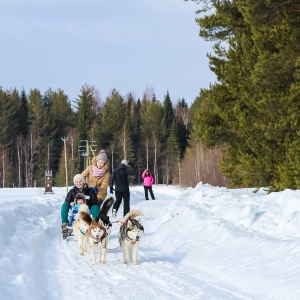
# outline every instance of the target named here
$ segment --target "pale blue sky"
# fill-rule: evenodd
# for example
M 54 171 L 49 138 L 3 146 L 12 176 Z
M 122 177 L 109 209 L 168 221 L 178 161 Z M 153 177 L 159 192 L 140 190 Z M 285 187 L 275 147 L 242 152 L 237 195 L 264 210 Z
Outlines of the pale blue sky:
M 141 98 L 146 89 L 153 89 L 157 99 L 163 101 L 167 89 L 173 102 L 183 97 L 190 104 L 194 101 L 200 90 L 215 82 L 215 75 L 209 70 L 207 52 L 211 52 L 211 44 L 199 38 L 199 28 L 195 21 L 198 5 L 193 2 L 186 2 L 182 0 L 1 0 L 0 19 L 0 34 L 1 38 L 0 59 L 1 70 L 0 75 L 0 86 L 5 89 L 16 88 L 20 91 L 24 87 L 27 94 L 31 88 L 37 88 L 43 93 L 50 88 L 54 90 L 60 88 L 73 100 L 78 97 L 83 84 L 94 86 L 103 101 L 114 87 L 124 96 L 130 92 L 134 94 L 136 99 Z

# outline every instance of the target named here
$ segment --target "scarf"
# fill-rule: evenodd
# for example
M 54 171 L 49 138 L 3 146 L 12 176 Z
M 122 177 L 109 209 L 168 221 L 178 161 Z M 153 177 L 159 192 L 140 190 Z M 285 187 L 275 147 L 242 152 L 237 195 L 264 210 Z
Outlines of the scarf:
M 90 172 L 92 176 L 97 177 L 95 178 L 100 178 L 104 176 L 107 171 L 108 170 L 106 170 L 103 168 L 100 169 L 94 165 L 93 165 Z

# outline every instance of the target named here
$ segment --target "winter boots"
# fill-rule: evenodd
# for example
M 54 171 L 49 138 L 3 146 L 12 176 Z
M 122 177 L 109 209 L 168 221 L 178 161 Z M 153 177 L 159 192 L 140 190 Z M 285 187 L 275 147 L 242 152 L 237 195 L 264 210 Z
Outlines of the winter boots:
M 62 233 L 66 233 L 68 231 L 67 224 L 68 223 L 63 223 L 62 226 Z
M 63 223 L 62 226 L 62 231 L 63 239 L 66 239 L 67 237 L 72 235 L 72 231 L 74 230 L 68 228 L 67 225 L 67 223 Z

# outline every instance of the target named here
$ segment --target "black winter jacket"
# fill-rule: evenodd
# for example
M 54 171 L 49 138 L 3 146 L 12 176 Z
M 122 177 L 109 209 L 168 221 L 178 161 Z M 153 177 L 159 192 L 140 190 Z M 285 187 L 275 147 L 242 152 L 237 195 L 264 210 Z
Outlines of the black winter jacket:
M 87 184 L 84 184 L 82 191 L 75 186 L 72 187 L 72 188 L 68 193 L 66 197 L 65 202 L 68 202 L 70 205 L 70 203 L 75 201 L 75 197 L 77 193 L 83 193 L 85 196 L 86 200 L 86 204 L 87 204 L 90 210 L 93 205 L 98 205 L 97 195 L 96 194 L 93 189 L 89 188 Z
M 115 184 L 115 191 L 118 192 L 124 192 L 129 191 L 129 188 L 128 175 L 132 175 L 132 171 L 127 169 L 127 166 L 123 164 L 120 164 L 112 173 L 110 179 L 110 189 L 112 189 L 114 184 Z

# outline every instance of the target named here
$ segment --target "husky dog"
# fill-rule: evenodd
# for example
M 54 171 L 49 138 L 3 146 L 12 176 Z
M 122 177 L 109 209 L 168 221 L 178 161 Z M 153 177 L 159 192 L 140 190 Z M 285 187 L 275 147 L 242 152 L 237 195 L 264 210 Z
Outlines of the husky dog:
M 140 239 L 144 232 L 144 229 L 139 218 L 138 222 L 135 217 L 144 215 L 139 210 L 133 210 L 126 214 L 124 218 L 121 223 L 122 224 L 120 228 L 119 235 L 118 234 L 120 244 L 123 254 L 123 261 L 126 265 L 131 259 L 133 263 L 135 265 L 139 264 L 138 263 L 138 255 Z
M 89 228 L 92 222 L 92 219 L 88 212 L 88 206 L 84 204 L 83 204 L 81 205 L 80 205 L 78 214 L 77 214 L 75 222 L 73 228 L 73 232 L 78 242 L 80 255 L 84 255 L 84 251 L 86 251 L 86 241 L 87 243 L 86 235 Z
M 89 245 L 89 249 L 91 253 L 91 260 L 93 264 L 96 264 L 95 253 L 95 249 L 97 254 L 97 261 L 102 263 L 106 263 L 106 237 L 107 233 L 103 223 L 100 219 L 97 223 L 94 219 L 92 222 L 87 232 L 87 238 Z

